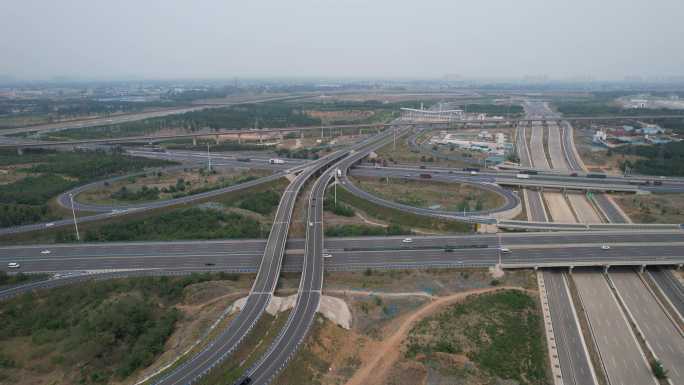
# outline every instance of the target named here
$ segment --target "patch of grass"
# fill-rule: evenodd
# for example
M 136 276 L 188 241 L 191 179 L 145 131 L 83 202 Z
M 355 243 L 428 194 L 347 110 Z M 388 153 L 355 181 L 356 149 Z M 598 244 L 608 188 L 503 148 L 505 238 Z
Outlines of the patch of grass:
M 33 164 L 24 171 L 30 174 L 24 178 L 12 183 L 0 185 L 0 226 L 5 227 L 34 223 L 45 220 L 53 220 L 61 217 L 60 213 L 51 209 L 47 202 L 51 198 L 78 185 L 87 183 L 108 176 L 131 171 L 138 171 L 148 167 L 154 167 L 173 164 L 173 162 L 129 156 L 118 152 L 90 151 L 63 152 L 45 151 L 27 151 L 25 155 L 21 156 L 6 150 L 0 150 L 0 165 Z
M 4 286 L 15 285 L 28 282 L 43 279 L 45 279 L 47 276 L 43 274 L 25 274 L 20 272 L 16 274 L 8 274 L 4 271 L 0 271 L 0 287 Z
M 73 228 L 59 227 L 60 228 L 46 229 L 24 233 L 0 236 L 0 244 L 6 245 L 15 244 L 26 244 L 68 242 L 75 242 Z M 133 222 L 142 222 L 163 214 L 185 209 L 186 205 L 169 206 L 143 212 L 136 212 L 122 216 L 117 216 L 100 221 L 88 222 L 79 224 L 79 229 L 83 235 L 89 232 L 97 234 L 102 227 L 110 225 L 123 225 Z M 219 207 L 232 207 L 244 197 L 254 193 L 271 190 L 282 191 L 288 184 L 287 180 L 283 178 L 242 190 L 229 192 L 221 195 L 197 200 L 194 207 L 206 204 L 215 205 Z M 270 224 L 265 222 L 260 220 L 259 238 L 267 236 Z M 80 216 L 88 213 L 76 213 Z M 253 214 L 258 217 L 257 213 Z
M 542 341 L 543 335 L 537 303 L 526 293 L 513 290 L 504 290 L 493 293 L 475 296 L 440 313 L 422 320 L 410 331 L 406 344 L 405 357 L 414 359 L 418 354 L 423 355 L 428 365 L 446 373 L 451 369 L 442 365 L 438 353 L 463 354 L 478 366 L 493 381 L 497 378 L 515 381 L 520 384 L 536 384 L 543 383 L 547 377 L 545 359 L 545 353 Z
M 280 201 L 280 195 L 277 191 L 269 190 L 267 191 L 259 192 L 249 195 L 237 203 L 237 206 L 241 208 L 263 214 L 268 214 L 272 212 L 277 208 Z
M 455 221 L 451 221 L 427 217 L 413 214 L 377 205 L 366 200 L 355 196 L 343 188 L 338 188 L 338 202 L 342 202 L 362 211 L 378 219 L 392 223 L 405 228 L 414 228 L 429 229 L 430 231 L 449 232 L 455 232 L 460 233 L 473 231 L 473 225 Z
M 360 177 L 355 177 L 351 180 L 362 189 L 385 199 L 410 206 L 427 208 L 435 205 L 449 211 L 478 211 L 495 208 L 504 204 L 504 198 L 496 193 L 463 183 L 449 183 L 424 180 L 419 181 L 396 178 L 383 179 Z
M 68 383 L 92 384 L 124 379 L 137 370 L 150 364 L 163 350 L 166 340 L 173 331 L 181 313 L 173 306 L 182 300 L 185 288 L 193 284 L 222 278 L 221 274 L 195 274 L 183 277 L 151 277 L 118 279 L 105 281 L 92 281 L 51 290 L 28 293 L 0 304 L 0 339 L 5 347 L 2 358 L 5 366 L 21 362 L 22 369 L 39 374 L 54 371 L 64 371 Z M 14 341 L 24 340 L 29 352 L 11 350 Z
M 175 211 L 139 220 L 105 225 L 96 230 L 88 230 L 85 234 L 85 240 L 89 242 L 155 240 L 201 239 L 242 238 L 258 238 L 260 234 L 260 223 L 256 220 L 237 213 L 225 213 L 221 211 L 210 209 L 189 208 Z
M 346 225 L 340 225 L 329 227 L 325 229 L 325 235 L 331 237 L 344 237 L 361 236 L 408 235 L 412 234 L 411 230 L 395 224 L 393 224 L 387 227 L 380 227 L 365 225 L 348 224 Z

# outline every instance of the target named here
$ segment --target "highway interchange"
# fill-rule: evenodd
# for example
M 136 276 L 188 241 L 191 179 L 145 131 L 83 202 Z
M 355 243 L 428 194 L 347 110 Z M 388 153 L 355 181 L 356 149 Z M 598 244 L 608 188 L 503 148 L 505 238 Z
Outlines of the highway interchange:
M 564 193 L 537 191 L 538 187 L 601 191 L 634 191 L 638 189 L 662 191 L 684 191 L 681 180 L 667 180 L 660 186 L 635 185 L 630 178 L 608 178 L 600 181 L 587 177 L 572 143 L 572 128 L 567 121 L 542 125 L 542 121 L 560 118 L 549 114 L 547 106 L 531 103 L 525 107 L 530 119 L 521 119 L 517 135 L 521 166 L 538 170 L 539 174 L 521 181 L 515 171 L 482 172 L 475 176 L 460 171 L 403 167 L 355 167 L 367 154 L 390 141 L 391 129 L 371 137 L 348 149 L 338 150 L 314 162 L 294 162 L 277 168 L 271 176 L 197 196 L 135 206 L 89 206 L 77 202 L 79 210 L 100 212 L 78 220 L 86 222 L 173 205 L 183 204 L 294 175 L 281 200 L 268 240 L 14 246 L 0 247 L 0 263 L 20 262 L 24 271 L 69 274 L 68 278 L 28 284 L 26 290 L 99 277 L 144 274 L 172 274 L 214 270 L 257 274 L 245 307 L 211 344 L 183 364 L 154 380 L 158 384 L 191 384 L 231 355 L 255 324 L 272 298 L 280 271 L 302 272 L 296 305 L 272 346 L 244 375 L 254 384 L 268 384 L 289 361 L 307 334 L 323 291 L 323 271 L 447 267 L 482 267 L 525 268 L 572 267 L 580 270 L 571 274 L 544 269 L 552 317 L 557 338 L 564 384 L 596 384 L 596 372 L 604 373 L 611 384 L 644 384 L 654 382 L 645 357 L 626 318 L 642 328 L 652 355 L 659 357 L 669 369 L 684 361 L 681 329 L 667 317 L 682 317 L 682 288 L 669 270 L 648 270 L 648 275 L 662 295 L 657 297 L 633 270 L 604 274 L 582 270 L 585 265 L 614 269 L 618 266 L 676 266 L 684 263 L 684 241 L 678 225 L 633 233 L 626 227 L 621 231 L 585 232 L 509 233 L 456 236 L 416 237 L 410 245 L 402 243 L 400 237 L 323 239 L 322 202 L 326 188 L 337 173 L 341 184 L 352 193 L 379 204 L 416 214 L 492 224 L 486 217 L 522 204 L 519 197 L 499 185 L 521 187 L 529 222 L 554 229 L 548 205 Z M 473 183 L 493 190 L 506 197 L 506 204 L 496 210 L 463 215 L 396 204 L 373 196 L 355 186 L 348 175 L 397 177 L 418 179 L 423 172 L 440 181 Z M 612 223 L 628 222 L 605 194 L 598 194 L 592 205 L 581 194 L 566 200 L 568 211 L 577 213 L 574 218 Z M 287 240 L 295 201 L 305 183 L 316 178 L 308 200 L 306 239 Z M 601 357 L 601 369 L 589 360 L 586 336 L 582 332 L 568 281 L 573 280 L 591 328 L 591 338 Z M 0 230 L 0 235 L 43 230 L 73 223 L 67 220 Z M 155 155 L 202 161 L 202 155 L 187 152 Z M 677 310 L 673 316 L 658 303 L 664 298 Z M 21 287 L 0 291 L 0 298 L 22 292 Z M 217 165 L 235 166 L 238 161 L 225 156 Z M 623 336 L 613 336 L 611 330 L 623 322 Z M 682 383 L 679 370 L 672 371 L 672 384 Z M 69 192 L 75 194 L 96 187 L 100 182 Z M 599 212 L 583 215 L 574 210 L 588 211 L 596 204 Z M 59 203 L 68 207 L 68 194 L 61 195 Z M 527 146 L 527 132 L 531 132 L 530 150 Z M 334 255 L 324 261 L 323 253 Z M 502 254 L 501 247 L 512 250 Z

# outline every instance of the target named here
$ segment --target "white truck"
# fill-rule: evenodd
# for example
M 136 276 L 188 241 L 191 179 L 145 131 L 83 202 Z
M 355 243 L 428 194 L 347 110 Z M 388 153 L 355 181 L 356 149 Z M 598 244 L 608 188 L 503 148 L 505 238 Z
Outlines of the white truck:
M 519 179 L 528 179 L 530 178 L 529 174 L 526 174 L 520 173 L 516 175 L 516 178 Z
M 271 164 L 285 164 L 285 161 L 281 159 L 275 158 L 273 158 L 269 160 L 270 165 Z

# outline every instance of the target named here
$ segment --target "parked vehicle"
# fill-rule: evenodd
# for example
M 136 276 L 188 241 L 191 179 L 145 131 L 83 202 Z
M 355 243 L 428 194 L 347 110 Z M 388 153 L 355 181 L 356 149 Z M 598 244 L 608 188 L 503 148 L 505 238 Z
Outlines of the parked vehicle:
M 236 160 L 240 162 L 249 162 L 252 160 L 249 158 L 237 158 Z
M 516 175 L 516 178 L 519 179 L 528 179 L 531 177 L 527 174 L 520 173 Z
M 424 174 L 420 174 L 420 178 L 427 179 L 431 179 L 432 177 L 432 175 L 431 174 L 423 173 Z
M 411 243 L 413 242 L 412 238 L 405 238 L 401 241 L 404 243 Z
M 8 268 L 13 269 L 15 269 L 20 268 L 20 264 L 16 262 L 12 262 L 8 263 Z
M 587 178 L 594 178 L 605 179 L 606 177 L 606 175 L 605 174 L 597 173 L 589 173 L 588 175 L 587 173 Z
M 275 158 L 273 158 L 269 160 L 270 165 L 271 164 L 285 164 L 285 161 L 281 159 Z

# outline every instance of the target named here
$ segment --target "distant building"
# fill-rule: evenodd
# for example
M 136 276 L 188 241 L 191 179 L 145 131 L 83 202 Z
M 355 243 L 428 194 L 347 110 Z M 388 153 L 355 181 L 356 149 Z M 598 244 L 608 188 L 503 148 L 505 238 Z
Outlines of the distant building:
M 607 139 L 607 135 L 604 131 L 600 130 L 594 134 L 592 139 L 593 143 L 600 144 L 605 144 L 605 143 Z
M 665 133 L 664 129 L 656 125 L 649 125 L 641 128 L 641 132 L 645 135 L 655 135 L 663 133 Z

